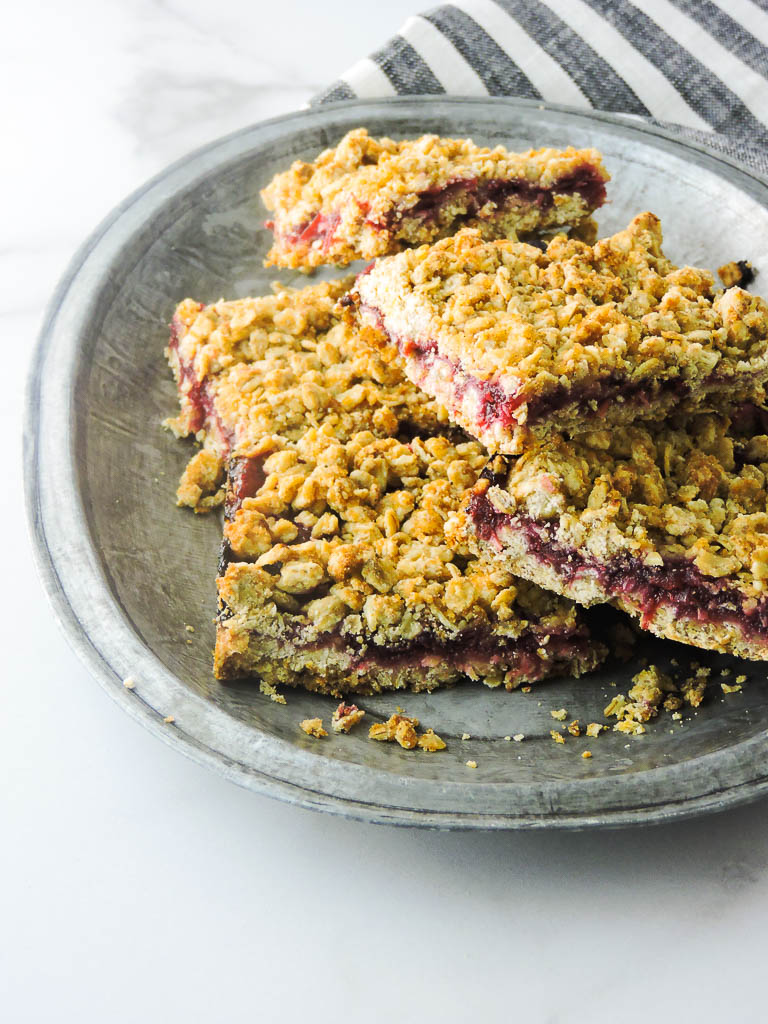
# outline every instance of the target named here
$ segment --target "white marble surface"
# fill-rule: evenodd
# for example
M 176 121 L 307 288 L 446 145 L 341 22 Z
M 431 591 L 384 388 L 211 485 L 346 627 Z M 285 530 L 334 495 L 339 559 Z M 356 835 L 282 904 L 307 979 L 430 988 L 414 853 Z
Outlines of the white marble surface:
M 362 826 L 281 805 L 233 787 L 157 742 L 115 708 L 63 642 L 33 571 L 21 508 L 19 438 L 25 368 L 46 299 L 76 245 L 123 194 L 186 150 L 253 120 L 291 110 L 394 31 L 411 10 L 408 0 L 387 3 L 140 0 L 28 0 L 5 12 L 1 74 L 3 127 L 0 325 L 9 371 L 0 417 L 10 453 L 10 476 L 0 495 L 5 552 L 2 597 L 3 662 L 0 742 L 0 1019 L 11 1024 L 58 1021 L 131 1022 L 401 1020 L 581 1022 L 760 1020 L 768 910 L 768 826 L 765 803 L 697 822 L 643 831 L 571 835 L 445 835 Z

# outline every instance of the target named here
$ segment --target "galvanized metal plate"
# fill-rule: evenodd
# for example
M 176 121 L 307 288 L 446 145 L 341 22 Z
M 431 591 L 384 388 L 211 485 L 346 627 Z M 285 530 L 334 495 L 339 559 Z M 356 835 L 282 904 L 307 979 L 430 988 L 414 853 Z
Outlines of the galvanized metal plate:
M 468 684 L 450 691 L 363 699 L 370 721 L 388 716 L 400 703 L 447 739 L 449 749 L 434 756 L 367 741 L 365 729 L 316 742 L 297 729 L 300 718 L 331 715 L 332 701 L 300 691 L 288 692 L 286 707 L 269 702 L 253 683 L 219 684 L 211 677 L 215 575 L 220 527 L 215 518 L 195 517 L 174 507 L 175 482 L 191 451 L 161 429 L 161 421 L 175 410 L 175 389 L 162 355 L 175 302 L 188 295 L 206 301 L 263 292 L 276 275 L 261 266 L 269 242 L 257 193 L 275 172 L 336 142 L 349 129 L 364 124 L 371 133 L 402 137 L 434 132 L 519 148 L 568 144 L 599 147 L 613 176 L 609 204 L 598 217 L 602 234 L 622 228 L 636 213 L 649 208 L 663 218 L 666 250 L 671 259 L 715 268 L 727 259 L 745 259 L 768 269 L 768 188 L 763 181 L 720 156 L 628 119 L 505 99 L 451 99 L 439 97 L 336 104 L 265 122 L 215 143 L 172 166 L 121 204 L 77 254 L 51 303 L 30 377 L 26 431 L 27 501 L 41 574 L 69 639 L 98 679 L 124 708 L 172 745 L 245 786 L 297 803 L 371 821 L 450 828 L 587 827 L 658 821 L 723 808 L 768 791 L 768 691 L 762 679 L 766 668 L 648 639 L 634 661 L 580 680 L 562 679 L 510 694 Z M 597 721 L 608 698 L 628 685 L 642 658 L 738 667 L 750 678 L 742 693 L 725 696 L 715 682 L 710 700 L 683 724 L 660 717 L 641 738 L 608 733 L 594 741 L 551 742 L 549 709 L 565 707 L 573 719 Z M 503 738 L 521 732 L 527 737 L 519 744 Z M 129 675 L 137 682 L 131 691 L 121 683 Z

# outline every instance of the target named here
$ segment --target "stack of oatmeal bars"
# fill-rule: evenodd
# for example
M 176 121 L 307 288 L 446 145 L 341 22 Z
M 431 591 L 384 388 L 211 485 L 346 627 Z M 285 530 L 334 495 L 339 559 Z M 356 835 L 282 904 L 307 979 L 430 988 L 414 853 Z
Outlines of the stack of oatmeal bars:
M 768 423 L 762 410 L 768 378 L 768 306 L 738 286 L 718 291 L 708 271 L 671 265 L 662 252 L 659 220 L 643 212 L 624 231 L 597 242 L 592 214 L 605 201 L 608 176 L 596 150 L 541 150 L 517 153 L 429 135 L 406 143 L 372 138 L 360 128 L 311 163 L 297 162 L 263 190 L 275 238 L 267 264 L 302 269 L 367 260 L 359 275 L 294 289 L 276 286 L 273 295 L 207 305 L 187 299 L 177 307 L 167 353 L 179 386 L 181 410 L 171 429 L 202 443 L 179 483 L 178 502 L 201 511 L 224 506 L 215 671 L 219 679 L 248 676 L 334 694 L 430 689 L 467 678 L 508 689 L 552 675 L 577 675 L 595 668 L 606 655 L 576 606 L 611 602 L 658 635 L 751 658 L 768 659 Z

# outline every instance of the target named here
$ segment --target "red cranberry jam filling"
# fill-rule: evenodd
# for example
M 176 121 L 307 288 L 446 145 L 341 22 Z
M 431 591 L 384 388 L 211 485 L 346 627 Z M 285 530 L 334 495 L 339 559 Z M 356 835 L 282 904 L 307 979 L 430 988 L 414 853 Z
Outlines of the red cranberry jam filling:
M 435 223 L 444 208 L 462 200 L 466 211 L 454 220 L 459 223 L 477 216 L 491 203 L 493 209 L 484 216 L 490 217 L 519 205 L 538 207 L 542 211 L 549 211 L 554 204 L 554 195 L 580 195 L 590 210 L 602 206 L 606 198 L 605 183 L 592 165 L 585 163 L 570 174 L 562 177 L 549 186 L 543 186 L 524 178 L 497 179 L 481 182 L 476 178 L 456 179 L 443 186 L 438 186 L 419 192 L 415 205 L 391 210 L 383 221 L 367 220 L 376 228 L 390 231 L 406 219 L 416 219 L 425 224 Z
M 463 198 L 466 211 L 456 219 L 457 223 L 477 216 L 490 203 L 494 208 L 487 216 L 491 217 L 517 205 L 535 206 L 545 212 L 553 207 L 555 195 L 580 195 L 589 209 L 596 209 L 604 203 L 606 198 L 605 184 L 593 165 L 585 164 L 546 187 L 523 178 L 509 179 L 494 179 L 481 183 L 475 178 L 453 180 L 444 185 L 424 190 L 418 194 L 417 202 L 412 206 L 392 209 L 380 222 L 368 217 L 366 223 L 378 230 L 392 232 L 404 219 L 415 219 L 427 224 L 436 222 L 444 208 Z M 339 213 L 326 214 L 319 213 L 282 235 L 282 240 L 289 245 L 303 248 L 319 242 L 323 252 L 327 252 L 333 242 L 340 219 Z M 267 229 L 274 231 L 276 222 L 269 220 L 264 223 Z M 362 213 L 367 213 L 367 204 L 361 204 Z
M 185 396 L 193 411 L 190 420 L 191 432 L 196 433 L 203 429 L 215 429 L 221 446 L 226 454 L 233 440 L 233 433 L 225 427 L 217 413 L 207 378 L 199 380 L 193 364 L 182 359 L 179 350 L 180 341 L 186 332 L 186 326 L 178 316 L 174 316 L 170 326 L 169 348 L 177 354 L 179 373 L 178 385 L 181 394 Z M 203 304 L 199 304 L 199 311 L 204 308 Z

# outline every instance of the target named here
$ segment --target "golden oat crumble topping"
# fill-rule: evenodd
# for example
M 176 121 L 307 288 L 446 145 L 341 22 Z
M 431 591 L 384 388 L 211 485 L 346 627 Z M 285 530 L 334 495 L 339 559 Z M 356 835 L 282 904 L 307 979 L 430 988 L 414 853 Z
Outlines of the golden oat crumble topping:
M 274 213 L 275 243 L 266 263 L 305 268 L 325 263 L 345 264 L 357 259 L 370 259 L 396 251 L 404 245 L 431 241 L 455 229 L 456 222 L 478 222 L 498 237 L 516 230 L 530 231 L 540 227 L 578 223 L 595 209 L 579 194 L 555 194 L 554 202 L 546 206 L 522 199 L 510 210 L 489 200 L 481 209 L 473 209 L 455 183 L 466 181 L 470 189 L 485 182 L 520 179 L 546 190 L 588 167 L 598 182 L 609 180 L 597 150 L 543 149 L 514 154 L 499 146 L 491 150 L 464 139 L 446 139 L 433 135 L 397 142 L 387 138 L 373 139 L 363 128 L 350 131 L 336 147 L 322 152 L 312 163 L 296 161 L 288 171 L 276 175 L 261 194 L 266 207 Z M 446 185 L 452 187 L 441 206 L 431 209 L 429 218 L 412 214 L 424 196 L 437 196 Z M 506 212 L 500 231 L 495 220 Z
M 323 423 L 343 439 L 364 428 L 379 436 L 395 435 L 405 423 L 424 432 L 433 432 L 446 422 L 446 415 L 435 402 L 417 390 L 405 377 L 397 354 L 368 347 L 353 328 L 339 318 L 335 307 L 350 281 L 324 282 L 301 289 L 281 288 L 272 296 L 218 302 L 206 307 L 187 299 L 177 307 L 173 326 L 175 341 L 166 351 L 179 383 L 181 413 L 167 424 L 180 437 L 194 432 L 206 446 L 192 458 L 182 477 L 177 495 L 179 503 L 204 511 L 222 502 L 223 457 L 252 454 L 273 434 L 288 441 L 299 439 L 307 428 Z M 203 398 L 211 410 L 200 409 Z
M 359 277 L 351 293 L 360 307 L 363 323 L 399 342 L 411 375 L 425 345 L 434 347 L 460 381 L 490 381 L 515 404 L 514 419 L 519 426 L 528 423 L 530 402 L 543 396 L 577 390 L 604 378 L 609 384 L 653 391 L 662 382 L 680 382 L 690 389 L 691 401 L 728 383 L 727 401 L 733 405 L 741 395 L 760 395 L 768 374 L 768 307 L 763 300 L 736 287 L 717 294 L 709 271 L 675 266 L 663 255 L 660 221 L 652 213 L 642 213 L 628 228 L 591 246 L 559 234 L 544 251 L 515 241 L 484 241 L 476 231 L 465 230 L 448 239 L 378 261 L 371 272 Z M 438 395 L 459 423 L 488 444 L 489 427 L 482 428 L 487 409 L 479 397 L 464 397 L 459 408 L 445 392 Z M 599 394 L 591 400 L 590 412 L 610 420 L 622 413 L 622 394 L 607 408 L 602 408 Z M 437 386 L 419 380 L 434 395 L 449 373 L 445 363 Z M 561 404 L 545 415 L 556 421 L 568 412 Z M 643 418 L 655 418 L 663 413 L 652 406 L 642 409 Z M 586 429 L 577 417 L 568 429 Z
M 733 423 L 726 417 L 710 414 L 672 419 L 668 425 L 606 429 L 587 433 L 569 441 L 557 437 L 533 446 L 520 458 L 498 457 L 493 466 L 502 471 L 500 487 L 483 478 L 475 490 L 486 493 L 494 507 L 538 521 L 556 522 L 555 539 L 603 562 L 624 551 L 642 560 L 649 568 L 660 567 L 670 560 L 686 558 L 706 577 L 735 582 L 747 598 L 758 598 L 768 593 L 768 437 L 757 413 L 743 411 L 740 422 L 753 417 L 750 428 Z M 471 531 L 471 521 L 462 518 L 457 528 Z
M 404 442 L 362 431 L 343 444 L 328 427 L 310 429 L 300 441 L 270 454 L 263 463 L 264 481 L 255 496 L 245 498 L 224 528 L 232 560 L 219 584 L 222 599 L 233 608 L 247 607 L 252 617 L 266 601 L 306 619 L 305 642 L 336 633 L 350 640 L 394 648 L 419 636 L 426 629 L 439 638 L 492 623 L 496 638 L 518 638 L 534 621 L 542 631 L 540 659 L 546 664 L 548 627 L 577 625 L 572 605 L 514 577 L 492 561 L 473 558 L 465 547 L 447 543 L 444 522 L 486 461 L 479 443 L 453 444 L 442 436 Z M 226 622 L 229 629 L 238 626 L 237 617 Z

